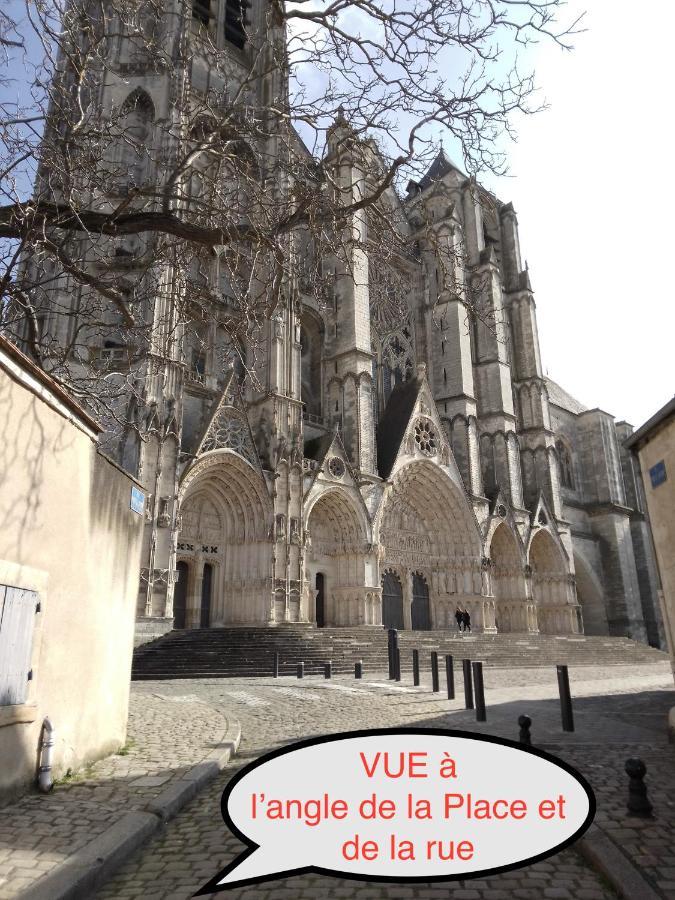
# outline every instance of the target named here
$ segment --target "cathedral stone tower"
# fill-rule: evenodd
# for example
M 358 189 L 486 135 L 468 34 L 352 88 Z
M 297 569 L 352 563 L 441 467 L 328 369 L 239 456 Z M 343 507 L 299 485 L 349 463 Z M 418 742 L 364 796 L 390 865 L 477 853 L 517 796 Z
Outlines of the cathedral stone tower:
M 186 261 L 179 245 L 141 276 L 137 266 L 152 238 L 111 240 L 108 254 L 144 285 L 148 327 L 131 352 L 113 321 L 86 337 L 87 352 L 101 364 L 101 379 L 117 372 L 127 426 L 121 434 L 111 428 L 110 449 L 147 487 L 144 563 L 139 576 L 138 629 L 141 640 L 170 629 L 246 624 L 384 625 L 420 629 L 452 627 L 457 606 L 470 610 L 475 626 L 486 631 L 623 634 L 659 641 L 655 570 L 636 484 L 625 485 L 626 466 L 613 418 L 600 410 L 586 410 L 542 374 L 533 288 L 521 259 L 516 212 L 469 178 L 441 151 L 423 179 L 409 184 L 405 199 L 389 188 L 380 199 L 380 210 L 396 227 L 401 247 L 384 262 L 370 251 L 372 220 L 363 208 L 348 219 L 338 248 L 317 247 L 301 228 L 287 236 L 286 258 L 293 262 L 275 282 L 271 258 L 248 269 L 248 299 L 273 281 L 278 292 L 271 312 L 239 336 L 224 326 L 233 316 L 239 260 L 229 250 Z M 172 195 L 179 211 L 198 222 L 213 171 L 207 145 L 214 130 L 231 145 L 238 166 L 219 171 L 218 218 L 234 226 L 232 208 L 256 216 L 255 201 L 246 199 L 247 184 L 264 185 L 271 203 L 287 201 L 298 187 L 281 158 L 307 165 L 309 155 L 283 113 L 288 103 L 285 71 L 259 50 L 260 34 L 283 46 L 263 0 L 165 0 L 164 16 L 140 12 L 139 28 L 165 49 L 162 61 L 121 32 L 96 93 L 100 117 L 120 119 L 128 136 L 110 161 L 115 183 L 99 204 L 138 203 L 138 187 L 174 177 L 183 187 Z M 357 204 L 381 161 L 375 146 L 355 135 L 342 114 L 328 132 L 323 164 L 341 204 Z M 55 340 L 65 344 L 73 321 L 57 314 L 65 302 L 83 303 L 82 291 L 63 272 L 42 302 Z M 319 270 L 329 289 L 321 293 L 306 273 Z M 133 149 L 141 143 L 154 149 L 142 157 Z M 234 94 L 246 101 L 232 114 Z

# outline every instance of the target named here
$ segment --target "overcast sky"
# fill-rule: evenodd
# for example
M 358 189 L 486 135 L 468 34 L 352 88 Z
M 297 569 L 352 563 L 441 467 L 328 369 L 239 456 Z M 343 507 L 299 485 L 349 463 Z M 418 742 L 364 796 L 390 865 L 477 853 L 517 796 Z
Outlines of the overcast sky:
M 670 224 L 675 197 L 673 167 L 673 63 L 672 36 L 675 29 L 675 4 L 667 0 L 642 0 L 638 8 L 627 0 L 587 0 L 586 33 L 575 38 L 575 52 L 566 54 L 541 44 L 534 56 L 537 80 L 552 108 L 519 123 L 519 143 L 509 148 L 511 176 L 493 185 L 502 200 L 512 200 L 518 214 L 523 258 L 528 260 L 536 298 L 543 366 L 548 374 L 587 407 L 599 407 L 638 427 L 675 394 L 675 298 L 669 266 L 674 254 Z

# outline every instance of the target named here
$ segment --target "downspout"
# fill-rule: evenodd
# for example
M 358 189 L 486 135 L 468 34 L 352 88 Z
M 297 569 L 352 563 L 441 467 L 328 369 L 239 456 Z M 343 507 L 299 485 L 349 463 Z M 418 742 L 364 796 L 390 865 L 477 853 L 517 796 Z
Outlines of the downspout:
M 146 616 L 151 616 L 152 612 L 152 602 L 154 587 L 154 573 L 156 542 L 157 538 L 158 495 L 161 484 L 162 469 L 163 429 L 157 431 L 158 444 L 157 449 L 156 467 L 152 511 L 152 519 L 151 538 L 149 551 L 148 568 L 148 575 L 146 589 L 146 595 L 145 612 Z

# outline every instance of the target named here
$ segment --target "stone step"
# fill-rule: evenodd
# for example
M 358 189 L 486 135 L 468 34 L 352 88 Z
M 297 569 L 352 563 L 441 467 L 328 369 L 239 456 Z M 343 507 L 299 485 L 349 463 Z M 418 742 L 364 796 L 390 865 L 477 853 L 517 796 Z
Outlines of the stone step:
M 228 628 L 175 631 L 137 649 L 134 655 L 133 679 L 194 678 L 247 676 L 271 676 L 275 651 L 280 653 L 280 673 L 287 675 L 295 674 L 297 662 L 304 661 L 306 674 L 321 674 L 325 662 L 330 659 L 335 673 L 353 673 L 354 661 L 362 659 L 365 671 L 385 671 L 387 667 L 387 634 L 385 629 L 362 627 L 320 629 L 310 625 L 287 625 L 272 627 L 235 626 Z M 467 658 L 483 660 L 490 667 L 548 666 L 563 663 L 574 665 L 598 665 L 639 664 L 667 660 L 665 653 L 627 639 L 576 635 L 570 636 L 507 634 L 502 635 L 466 634 L 446 630 L 421 632 L 400 631 L 401 667 L 408 672 L 412 665 L 412 648 L 419 649 L 422 668 L 428 669 L 430 651 L 436 649 L 441 655 L 450 653 L 458 659 Z

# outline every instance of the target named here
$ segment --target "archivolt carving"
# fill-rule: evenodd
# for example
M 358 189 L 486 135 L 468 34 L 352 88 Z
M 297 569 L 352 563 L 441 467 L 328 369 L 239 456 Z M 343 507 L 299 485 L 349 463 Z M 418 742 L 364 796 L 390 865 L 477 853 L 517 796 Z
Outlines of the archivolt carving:
M 250 435 L 248 424 L 241 413 L 232 407 L 223 407 L 217 414 L 201 447 L 202 452 L 221 449 L 230 449 L 239 454 L 252 464 L 256 465 L 256 455 Z
M 397 561 L 404 565 L 428 567 L 430 560 L 434 559 L 449 567 L 456 563 L 462 571 L 467 571 L 472 561 L 476 572 L 480 572 L 481 542 L 475 518 L 463 495 L 443 470 L 426 460 L 419 460 L 405 466 L 397 472 L 390 490 L 385 500 L 380 519 L 380 542 L 385 545 L 387 562 Z
M 366 542 L 366 534 L 352 501 L 340 491 L 331 491 L 321 495 L 312 508 L 309 516 L 307 528 L 311 536 L 312 554 L 316 556 L 321 554 L 332 555 L 343 553 L 365 552 Z

